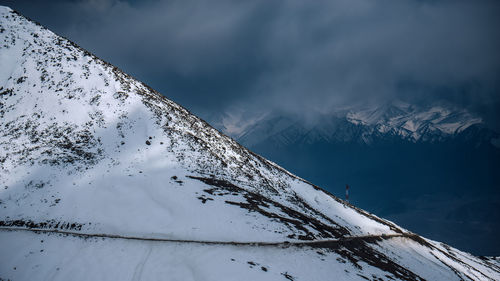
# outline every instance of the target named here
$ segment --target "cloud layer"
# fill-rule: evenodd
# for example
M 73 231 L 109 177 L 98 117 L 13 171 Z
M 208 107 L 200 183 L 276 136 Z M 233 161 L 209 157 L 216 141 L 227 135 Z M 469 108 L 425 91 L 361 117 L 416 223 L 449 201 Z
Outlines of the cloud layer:
M 165 0 L 129 1 L 108 0 L 60 1 L 46 3 L 35 1 L 6 1 L 2 2 L 40 22 L 149 84 L 170 98 L 205 117 L 214 112 L 242 110 L 250 112 L 281 111 L 294 114 L 306 112 L 311 115 L 328 112 L 338 107 L 400 99 L 421 103 L 446 102 L 478 112 L 492 124 L 499 119 L 500 91 L 500 2 L 495 0 L 399 0 L 271 1 L 267 0 L 247 1 L 169 1 Z

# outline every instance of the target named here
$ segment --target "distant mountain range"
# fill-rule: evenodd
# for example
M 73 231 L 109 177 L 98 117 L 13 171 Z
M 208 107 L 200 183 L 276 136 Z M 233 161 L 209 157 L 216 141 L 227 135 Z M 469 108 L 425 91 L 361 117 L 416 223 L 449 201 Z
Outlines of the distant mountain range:
M 335 110 L 331 113 L 318 116 L 311 121 L 289 115 L 269 114 L 264 115 L 250 123 L 245 123 L 240 120 L 231 120 L 231 116 L 217 116 L 210 121 L 213 125 L 248 147 L 252 147 L 264 142 L 271 141 L 276 144 L 287 145 L 291 143 L 311 144 L 316 142 L 374 144 L 388 142 L 407 142 L 420 143 L 427 142 L 432 143 L 459 140 L 480 145 L 496 145 L 499 134 L 485 127 L 480 117 L 475 116 L 464 110 L 451 109 L 442 106 L 420 107 L 402 102 L 394 102 L 387 104 L 365 108 Z

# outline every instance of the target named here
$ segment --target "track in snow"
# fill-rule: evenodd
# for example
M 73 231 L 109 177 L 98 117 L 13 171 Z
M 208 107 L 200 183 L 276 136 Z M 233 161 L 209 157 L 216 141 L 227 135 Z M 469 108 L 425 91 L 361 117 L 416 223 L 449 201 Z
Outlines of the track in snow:
M 122 239 L 128 240 L 151 241 L 161 242 L 182 243 L 208 244 L 217 245 L 233 245 L 256 246 L 310 246 L 319 247 L 323 246 L 327 247 L 332 244 L 358 240 L 362 241 L 376 239 L 387 239 L 399 237 L 414 239 L 416 235 L 411 233 L 403 234 L 366 235 L 346 237 L 339 239 L 318 240 L 304 241 L 290 241 L 268 242 L 251 241 L 247 242 L 231 241 L 213 241 L 173 239 L 163 238 L 139 237 L 108 234 L 101 234 L 99 233 L 93 234 L 51 229 L 24 228 L 12 227 L 0 227 L 0 231 L 23 231 L 39 233 L 52 233 L 68 235 L 87 238 L 99 238 Z

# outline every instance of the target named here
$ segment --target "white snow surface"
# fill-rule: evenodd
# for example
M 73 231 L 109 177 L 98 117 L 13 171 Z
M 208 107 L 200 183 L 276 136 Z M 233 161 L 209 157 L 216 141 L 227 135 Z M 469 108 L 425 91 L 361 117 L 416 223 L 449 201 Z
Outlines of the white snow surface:
M 0 279 L 25 280 L 86 280 L 90 279 L 109 280 L 131 279 L 136 280 L 310 280 L 380 278 L 450 280 L 464 278 L 491 280 L 500 279 L 498 266 L 461 252 L 458 262 L 442 253 L 459 251 L 450 248 L 442 249 L 430 242 L 419 244 L 411 238 L 416 236 L 390 222 L 353 207 L 244 148 L 183 108 L 111 65 L 5 7 L 0 7 Z M 143 241 L 139 238 L 153 239 L 231 242 L 340 241 L 353 236 L 399 235 L 403 237 L 362 241 L 328 248 L 290 247 Z M 89 235 L 98 234 L 106 237 L 92 238 L 43 232 L 35 233 L 21 229 L 57 230 Z M 374 262 L 364 255 L 379 256 L 395 264 L 387 267 Z M 135 239 L 110 238 L 114 235 Z
M 172 243 L 166 243 L 151 241 L 135 241 L 97 238 L 85 239 L 69 236 L 7 232 L 0 232 L 0 241 L 11 241 L 11 243 L 2 243 L 2 250 L 9 254 L 9 259 L 2 259 L 1 269 L 13 280 L 75 280 L 79 279 L 92 280 L 251 280 L 367 280 L 389 280 L 389 277 L 399 279 L 378 268 L 369 266 L 361 261 L 358 266 L 342 255 L 331 251 L 309 247 L 296 248 L 292 247 L 266 247 Z M 488 280 L 482 273 L 465 269 L 457 274 L 444 265 L 439 258 L 459 268 L 465 266 L 444 255 L 434 256 L 433 252 L 425 251 L 418 243 L 408 240 L 386 240 L 379 246 L 382 251 L 397 256 L 397 261 L 413 271 L 421 273 L 421 277 L 427 280 Z M 497 274 L 476 257 L 467 261 L 491 276 Z M 444 252 L 450 256 L 458 252 Z

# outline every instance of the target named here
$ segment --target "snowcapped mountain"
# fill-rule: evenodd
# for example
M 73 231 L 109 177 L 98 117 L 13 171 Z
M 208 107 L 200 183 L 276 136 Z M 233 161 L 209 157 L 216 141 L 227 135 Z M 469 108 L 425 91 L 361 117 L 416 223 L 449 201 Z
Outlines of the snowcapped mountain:
M 269 114 L 252 119 L 235 118 L 228 114 L 214 118 L 211 123 L 246 146 L 251 147 L 270 140 L 277 144 L 304 143 L 310 144 L 319 141 L 334 143 L 342 143 L 355 142 L 369 145 L 379 142 L 398 142 L 402 141 L 414 143 L 421 142 L 443 142 L 453 139 L 462 138 L 469 141 L 473 141 L 477 144 L 491 143 L 498 138 L 498 134 L 485 128 L 482 123 L 482 119 L 464 110 L 453 109 L 441 106 L 420 107 L 406 103 L 396 101 L 391 103 L 378 106 L 363 108 L 343 108 L 321 116 L 311 121 L 306 121 L 302 118 L 285 115 Z
M 350 123 L 358 125 L 370 126 L 374 127 L 376 131 L 383 134 L 390 133 L 415 142 L 420 141 L 439 141 L 458 134 L 474 125 L 483 123 L 480 117 L 476 117 L 464 110 L 451 110 L 440 106 L 436 106 L 425 108 L 419 108 L 406 103 L 398 102 L 394 102 L 390 104 L 381 106 L 374 109 L 367 109 L 356 111 L 351 111 L 347 113 L 346 118 Z
M 0 8 L 0 278 L 7 280 L 113 280 L 122 279 L 145 280 L 326 280 L 330 279 L 359 280 L 367 279 L 436 280 L 494 280 L 500 278 L 500 269 L 497 264 L 414 234 L 392 223 L 354 207 L 246 149 L 152 89 L 65 39 L 28 20 L 6 7 Z

